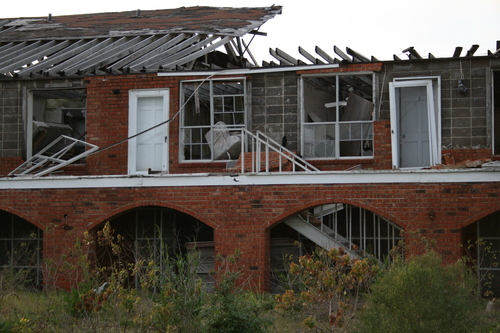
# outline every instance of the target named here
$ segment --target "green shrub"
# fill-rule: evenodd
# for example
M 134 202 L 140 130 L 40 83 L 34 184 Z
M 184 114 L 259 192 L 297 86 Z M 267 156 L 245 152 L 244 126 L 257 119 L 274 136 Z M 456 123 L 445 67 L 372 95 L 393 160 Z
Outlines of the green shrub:
M 477 309 L 478 301 L 473 294 L 477 282 L 471 272 L 461 260 L 453 264 L 445 265 L 440 256 L 431 250 L 419 256 L 413 257 L 405 261 L 401 260 L 395 262 L 387 272 L 374 284 L 365 309 L 361 314 L 359 332 L 414 332 L 418 333 L 433 332 L 472 332 L 477 324 L 475 314 Z
M 234 254 L 225 258 L 218 256 L 217 259 L 219 264 L 218 279 L 214 291 L 208 295 L 208 301 L 200 317 L 203 323 L 202 332 L 211 333 L 260 333 L 267 332 L 267 328 L 271 323 L 270 319 L 264 315 L 265 310 L 269 308 L 269 303 L 252 297 L 252 293 L 243 291 L 242 286 L 237 283 L 241 275 L 241 268 L 238 263 L 238 258 L 241 252 L 237 251 Z
M 352 326 L 355 315 L 359 308 L 362 294 L 371 284 L 378 271 L 378 265 L 370 258 L 358 259 L 352 258 L 342 250 L 334 249 L 328 251 L 320 249 L 309 255 L 300 256 L 297 263 L 291 262 L 289 269 L 289 275 L 294 283 L 282 294 L 276 295 L 277 309 L 284 310 L 285 314 L 292 314 L 307 317 L 302 321 L 306 328 L 318 331 L 348 331 Z

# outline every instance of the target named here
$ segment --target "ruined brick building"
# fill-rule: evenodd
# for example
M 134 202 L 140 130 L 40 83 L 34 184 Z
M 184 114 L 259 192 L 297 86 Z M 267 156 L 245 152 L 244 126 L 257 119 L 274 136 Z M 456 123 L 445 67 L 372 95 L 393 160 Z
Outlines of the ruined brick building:
M 270 290 L 273 270 L 282 269 L 281 256 L 285 253 L 299 254 L 315 246 L 340 247 L 355 257 L 365 252 L 381 258 L 413 229 L 435 240 L 439 251 L 451 262 L 464 254 L 462 245 L 480 238 L 500 247 L 500 44 L 484 55 L 475 55 L 477 45 L 463 52 L 459 47 L 447 58 L 423 57 L 412 47 L 404 51 L 408 58 L 383 61 L 366 57 L 347 47 L 345 52 L 334 46 L 333 55 L 320 49 L 310 53 L 300 48 L 302 59 L 295 59 L 281 50 L 270 50 L 275 61 L 256 64 L 249 50 L 251 36 L 262 34 L 259 27 L 282 11 L 280 6 L 265 8 L 222 8 L 194 7 L 165 10 L 94 14 L 40 18 L 0 19 L 0 263 L 30 268 L 34 280 L 40 284 L 45 280 L 42 258 L 61 258 L 85 231 L 94 232 L 108 222 L 140 252 L 142 245 L 166 242 L 172 250 L 183 251 L 197 245 L 210 265 L 216 253 L 226 255 L 241 249 L 244 274 L 262 290 Z M 29 239 L 35 261 L 15 261 L 15 249 Z M 75 281 L 58 277 L 56 283 L 63 288 Z M 480 272 L 490 270 L 489 264 L 481 263 Z M 299 239 L 302 249 L 292 245 Z

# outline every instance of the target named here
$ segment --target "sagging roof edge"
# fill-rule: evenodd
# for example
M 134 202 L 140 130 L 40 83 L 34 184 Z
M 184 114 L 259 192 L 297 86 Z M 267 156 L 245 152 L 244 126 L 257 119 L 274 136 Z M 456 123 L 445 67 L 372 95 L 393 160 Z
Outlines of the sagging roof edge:
M 6 36 L 19 31 L 24 38 L 6 38 L 0 40 L 2 42 L 16 42 L 46 40 L 64 40 L 154 35 L 173 33 L 191 33 L 221 36 L 241 37 L 250 33 L 257 32 L 260 27 L 275 16 L 282 14 L 282 6 L 274 5 L 267 7 L 233 7 L 195 6 L 175 8 L 143 10 L 133 10 L 117 12 L 102 12 L 54 16 L 50 14 L 46 17 L 0 18 L 0 27 L 8 27 L 8 29 L 0 30 L 0 37 L 4 31 Z M 204 12 L 209 11 L 209 18 L 213 23 L 209 24 L 199 17 L 204 17 Z M 157 23 L 162 20 L 172 25 L 164 30 Z M 83 26 L 72 26 L 73 18 L 81 18 L 78 22 Z M 234 15 L 218 17 L 225 11 L 232 11 Z M 197 19 L 186 21 L 185 15 L 195 15 Z M 146 20 L 143 25 L 136 25 L 140 19 Z M 73 36 L 66 34 L 73 31 Z M 56 34 L 61 30 L 64 34 Z M 29 37 L 34 32 L 36 36 Z M 213 13 L 218 10 L 222 13 Z M 103 20 L 108 24 L 102 24 Z M 91 23 L 92 19 L 97 23 Z M 40 34 L 35 33 L 40 30 Z M 88 34 L 83 33 L 88 30 Z

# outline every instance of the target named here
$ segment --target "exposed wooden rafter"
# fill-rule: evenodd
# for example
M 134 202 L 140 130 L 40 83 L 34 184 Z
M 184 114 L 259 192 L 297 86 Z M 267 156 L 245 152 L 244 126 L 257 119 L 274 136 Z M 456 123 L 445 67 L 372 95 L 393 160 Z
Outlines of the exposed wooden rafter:
M 0 78 L 68 77 L 143 72 L 149 72 L 219 68 L 244 68 L 257 66 L 252 55 L 253 64 L 244 58 L 245 54 L 251 55 L 246 44 L 241 38 L 247 34 L 266 34 L 257 32 L 263 23 L 281 12 L 281 7 L 277 6 L 262 8 L 222 8 L 198 6 L 167 10 L 142 11 L 138 14 L 124 12 L 75 15 L 46 18 L 36 18 L 4 19 L 0 20 Z M 187 15 L 196 19 L 186 20 Z M 224 48 L 228 54 L 223 53 Z

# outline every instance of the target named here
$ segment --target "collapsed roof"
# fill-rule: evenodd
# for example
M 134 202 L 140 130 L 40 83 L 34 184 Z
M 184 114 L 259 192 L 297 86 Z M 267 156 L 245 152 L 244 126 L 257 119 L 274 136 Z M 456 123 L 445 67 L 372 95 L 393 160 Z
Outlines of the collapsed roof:
M 345 52 L 336 46 L 333 47 L 334 55 L 329 53 L 317 46 L 315 50 L 316 55 L 314 55 L 303 48 L 299 46 L 298 51 L 302 58 L 296 58 L 278 48 L 269 50 L 271 55 L 278 61 L 277 63 L 273 61 L 269 62 L 263 61 L 263 67 L 274 66 L 292 66 L 315 65 L 331 64 L 350 63 L 362 63 L 379 62 L 379 60 L 373 56 L 369 58 L 354 50 L 348 47 Z M 474 44 L 463 54 L 463 47 L 457 46 L 453 53 L 452 58 L 468 57 L 473 57 L 480 45 Z M 422 57 L 412 46 L 400 51 L 406 54 L 409 60 L 422 60 L 435 59 L 435 56 L 430 52 L 427 58 Z M 500 57 L 500 41 L 497 41 L 496 49 L 492 51 L 488 50 L 487 57 Z M 394 54 L 393 61 L 403 61 L 405 60 Z
M 0 78 L 17 78 L 67 76 L 81 76 L 85 75 L 180 70 L 244 67 L 255 66 L 246 57 L 252 58 L 242 37 L 248 34 L 262 34 L 257 31 L 266 21 L 281 13 L 281 6 L 275 6 L 264 8 L 221 8 L 196 6 L 174 9 L 76 15 L 35 18 L 0 19 Z M 215 50 L 225 47 L 226 53 Z

